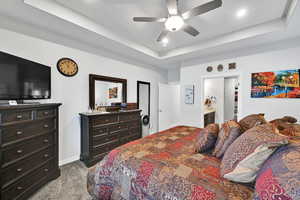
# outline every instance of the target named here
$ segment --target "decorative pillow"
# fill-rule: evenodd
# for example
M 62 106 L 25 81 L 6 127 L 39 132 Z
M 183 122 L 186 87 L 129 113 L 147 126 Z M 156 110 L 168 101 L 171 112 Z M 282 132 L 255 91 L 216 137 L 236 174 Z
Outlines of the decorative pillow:
M 285 117 L 277 119 L 270 121 L 270 123 L 271 123 L 278 128 L 280 132 L 286 129 L 287 129 L 283 134 L 291 132 L 290 128 L 291 129 L 296 129 L 295 130 L 297 129 L 293 127 L 296 127 L 300 125 L 295 124 L 297 121 L 297 119 L 293 117 L 287 116 L 285 116 Z M 298 132 L 298 131 L 294 131 L 292 130 L 292 132 Z M 300 128 L 299 130 L 300 133 Z M 286 134 L 289 135 L 291 134 Z M 295 135 L 290 135 L 293 136 Z
M 283 116 L 285 117 L 281 118 L 270 121 L 270 123 L 289 123 L 293 124 L 297 122 L 297 119 L 295 117 L 289 116 Z
M 286 116 L 285 117 L 278 119 L 276 119 L 269 122 L 278 129 L 281 135 L 282 134 L 293 138 L 296 137 L 300 137 L 300 124 L 296 124 L 297 121 L 298 120 L 292 117 Z
M 210 124 L 200 131 L 197 138 L 196 151 L 196 152 L 201 153 L 202 153 L 211 149 L 214 147 L 218 136 L 219 129 L 219 125 L 217 124 Z
M 225 178 L 237 182 L 249 183 L 255 180 L 256 175 L 258 171 L 262 165 L 275 150 L 279 147 L 288 143 L 287 137 L 280 135 L 276 134 L 272 125 L 270 124 L 265 124 L 263 125 L 257 126 L 250 129 L 244 133 L 238 138 L 234 141 L 232 145 L 229 147 L 224 156 L 221 163 L 221 169 L 220 174 Z
M 240 125 L 236 122 L 232 120 L 225 122 L 222 126 L 222 128 L 219 133 L 214 151 L 213 150 L 213 155 L 218 158 L 221 158 L 225 152 L 226 150 L 240 134 L 241 133 L 241 129 Z
M 267 122 L 264 117 L 264 114 L 260 113 L 261 114 L 255 114 L 249 115 L 240 120 L 239 123 L 242 128 L 243 133 L 244 132 L 247 131 L 247 130 L 252 128 L 252 127 L 264 124 L 268 123 Z
M 295 143 L 282 147 L 281 147 L 264 163 L 257 176 L 255 188 L 255 198 L 253 199 L 260 200 L 264 199 L 271 200 L 275 200 L 279 199 L 288 200 L 293 200 L 300 199 L 300 143 Z

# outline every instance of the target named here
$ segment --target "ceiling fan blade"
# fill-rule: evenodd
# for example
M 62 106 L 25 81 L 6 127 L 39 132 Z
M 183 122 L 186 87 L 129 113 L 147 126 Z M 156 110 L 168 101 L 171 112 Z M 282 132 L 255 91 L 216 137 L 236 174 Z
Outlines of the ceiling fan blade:
M 182 29 L 183 29 L 183 31 L 195 37 L 195 35 L 196 37 L 199 33 L 200 32 L 191 26 L 187 24 L 185 24 Z
M 163 30 L 157 39 L 157 42 L 161 42 L 163 39 L 164 38 L 166 37 L 169 31 L 167 30 Z
M 197 16 L 203 14 L 220 7 L 222 6 L 222 0 L 215 0 L 210 2 L 209 2 L 200 6 L 194 8 L 189 11 L 186 12 L 182 14 L 183 19 L 188 19 L 194 16 Z
M 133 21 L 138 22 L 164 22 L 168 19 L 167 18 L 163 18 L 149 17 L 135 17 L 134 16 Z
M 178 13 L 178 0 L 166 0 L 167 6 L 168 11 L 170 15 L 177 15 Z

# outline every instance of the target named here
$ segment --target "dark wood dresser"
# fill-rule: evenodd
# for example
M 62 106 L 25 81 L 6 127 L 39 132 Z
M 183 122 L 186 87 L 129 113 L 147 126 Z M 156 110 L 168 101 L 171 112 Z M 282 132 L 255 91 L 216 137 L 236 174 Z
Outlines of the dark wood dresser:
M 205 128 L 208 124 L 212 124 L 215 123 L 215 111 L 210 111 L 212 112 L 206 112 L 204 115 L 204 126 Z
M 80 113 L 81 119 L 81 160 L 89 167 L 95 164 L 103 159 L 103 157 L 113 149 L 121 145 L 140 138 L 142 137 L 141 126 L 141 121 L 140 110 L 133 110 L 131 111 L 124 111 L 108 113 Z
M 60 176 L 60 171 L 58 165 L 58 107 L 62 104 L 23 104 L 25 105 L 9 106 L 4 106 L 0 105 L 0 162 L 1 166 L 0 171 L 0 179 L 1 187 L 0 200 L 25 200 L 41 187 L 50 181 Z

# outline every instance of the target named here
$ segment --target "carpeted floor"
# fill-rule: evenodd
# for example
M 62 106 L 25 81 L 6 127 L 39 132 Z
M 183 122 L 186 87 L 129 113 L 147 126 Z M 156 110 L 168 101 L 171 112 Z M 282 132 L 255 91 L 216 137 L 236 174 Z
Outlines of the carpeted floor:
M 86 188 L 86 184 L 87 180 L 86 177 L 88 169 L 84 165 L 82 162 L 78 161 L 61 167 L 61 176 L 57 179 L 49 183 L 34 194 L 29 200 L 90 200 L 92 199 L 87 192 Z

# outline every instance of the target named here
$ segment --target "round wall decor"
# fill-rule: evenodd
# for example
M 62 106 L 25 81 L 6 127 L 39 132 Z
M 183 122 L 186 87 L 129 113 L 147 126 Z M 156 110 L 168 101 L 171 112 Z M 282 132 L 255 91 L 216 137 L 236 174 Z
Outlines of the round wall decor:
M 213 71 L 213 67 L 212 66 L 208 66 L 206 70 L 208 71 L 206 72 L 212 72 Z
M 65 76 L 70 77 L 75 76 L 78 72 L 78 67 L 77 63 L 73 60 L 69 58 L 61 58 L 57 63 L 57 68 L 60 73 Z
M 217 69 L 219 72 L 223 71 L 224 68 L 222 64 L 221 64 L 219 65 L 218 65 Z

